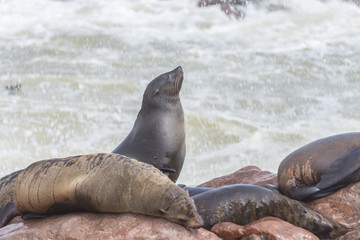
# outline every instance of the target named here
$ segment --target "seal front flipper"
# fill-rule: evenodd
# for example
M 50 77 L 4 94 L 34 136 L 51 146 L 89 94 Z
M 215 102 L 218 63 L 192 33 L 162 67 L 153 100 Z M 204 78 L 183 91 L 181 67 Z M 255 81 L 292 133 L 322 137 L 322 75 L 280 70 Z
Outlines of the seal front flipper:
M 318 196 L 320 189 L 315 186 L 314 186 L 298 185 L 300 186 L 296 186 L 294 190 L 290 195 L 291 198 L 301 201 L 304 201 L 313 200 L 312 196 L 313 197 Z M 320 196 L 316 198 L 323 197 L 321 196 Z
M 330 166 L 322 175 L 320 181 L 315 185 L 319 190 L 308 197 L 309 200 L 315 199 L 326 196 L 333 193 L 349 184 L 360 180 L 360 176 L 359 172 L 360 168 L 360 148 L 358 148 L 342 156 L 333 162 Z
M 0 228 L 6 225 L 15 217 L 20 215 L 20 214 L 16 208 L 14 202 L 8 202 L 4 207 L 0 209 Z
M 31 212 L 28 212 L 21 215 L 22 219 L 24 220 L 33 219 L 38 219 L 47 217 L 58 214 L 63 214 L 73 212 L 79 212 L 79 209 L 72 205 L 71 204 L 69 200 L 65 200 L 67 201 L 58 202 L 54 203 L 48 210 L 46 213 L 42 214 L 35 213 Z
M 312 186 L 301 185 L 296 187 L 294 192 L 291 195 L 292 198 L 303 201 L 308 201 L 317 199 L 329 195 L 346 186 L 349 184 L 360 180 L 359 169 L 360 171 L 360 148 L 356 148 L 356 149 L 342 156 L 333 162 L 325 172 L 321 176 L 320 181 L 316 185 Z

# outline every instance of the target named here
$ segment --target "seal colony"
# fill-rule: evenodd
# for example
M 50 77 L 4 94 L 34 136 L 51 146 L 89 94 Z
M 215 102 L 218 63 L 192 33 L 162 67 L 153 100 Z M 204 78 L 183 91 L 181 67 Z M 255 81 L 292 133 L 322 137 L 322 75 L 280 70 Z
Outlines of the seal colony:
M 179 95 L 183 80 L 183 72 L 180 66 L 173 70 L 157 77 L 149 83 L 143 95 L 143 99 L 141 108 L 138 114 L 132 130 L 121 144 L 113 150 L 113 152 L 131 157 L 143 162 L 151 164 L 163 171 L 172 181 L 176 182 L 180 174 L 183 164 L 186 152 L 184 115 Z
M 287 156 L 281 163 L 278 170 L 278 180 L 280 192 L 292 198 L 303 201 L 308 201 L 323 197 L 335 192 L 351 183 L 360 181 L 360 133 L 346 133 L 320 139 L 310 143 L 298 149 Z
M 175 184 L 159 170 L 151 165 L 117 154 L 110 154 L 101 153 L 46 160 L 35 162 L 19 173 L 15 183 L 14 193 L 14 202 L 17 212 L 22 215 L 29 213 L 42 214 L 53 214 L 74 211 L 82 211 L 116 213 L 128 212 L 153 216 L 164 218 L 188 227 L 196 228 L 202 225 L 202 219 L 198 214 L 193 201 L 186 192 Z
M 306 201 L 326 196 L 349 184 L 360 180 L 360 133 L 342 134 L 318 140 L 295 151 L 283 160 L 279 167 L 278 178 L 280 193 L 263 187 L 241 184 L 222 187 L 217 189 L 180 187 L 175 184 L 183 165 L 186 151 L 184 117 L 179 95 L 183 80 L 183 73 L 180 66 L 173 70 L 157 77 L 149 83 L 144 93 L 142 105 L 132 130 L 122 143 L 111 154 L 102 153 L 45 160 L 33 163 L 28 168 L 10 174 L 0 179 L 0 227 L 6 225 L 14 216 L 21 215 L 25 218 L 77 211 L 117 213 L 128 212 L 161 217 L 188 227 L 197 228 L 204 224 L 205 228 L 210 229 L 215 223 L 227 221 L 243 224 L 268 216 L 278 217 L 295 225 L 306 229 L 320 236 L 326 236 L 333 228 L 330 222 L 304 204 L 286 197 Z

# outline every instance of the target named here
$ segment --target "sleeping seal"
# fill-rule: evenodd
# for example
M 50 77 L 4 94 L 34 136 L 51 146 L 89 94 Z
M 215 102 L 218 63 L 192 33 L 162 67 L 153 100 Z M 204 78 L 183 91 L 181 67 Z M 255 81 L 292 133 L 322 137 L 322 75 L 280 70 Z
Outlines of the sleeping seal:
M 244 184 L 234 184 L 225 186 L 194 195 L 193 198 L 198 211 L 204 221 L 204 228 L 209 229 L 217 223 L 224 222 L 232 222 L 240 225 L 244 225 L 264 217 L 269 216 L 276 217 L 286 221 L 294 225 L 308 230 L 319 236 L 326 236 L 333 228 L 331 223 L 318 213 L 312 210 L 303 203 L 297 201 L 289 198 L 279 193 L 260 186 Z
M 186 192 L 175 184 L 159 170 L 151 165 L 117 154 L 98 153 L 94 154 L 47 160 L 36 162 L 20 172 L 16 179 L 14 193 L 14 205 L 21 216 L 28 213 L 43 214 L 53 214 L 74 211 L 82 211 L 116 213 L 128 212 L 153 216 L 164 218 L 188 227 L 196 228 L 202 225 L 202 219 L 198 214 L 193 201 Z M 1 215 L 0 220 L 8 217 L 5 215 Z

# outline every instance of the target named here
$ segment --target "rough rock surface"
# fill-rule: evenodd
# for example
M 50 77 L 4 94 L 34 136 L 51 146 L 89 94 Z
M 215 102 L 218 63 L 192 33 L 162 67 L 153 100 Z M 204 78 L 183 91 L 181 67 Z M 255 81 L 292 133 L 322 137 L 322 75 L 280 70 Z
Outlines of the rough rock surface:
M 360 230 L 355 230 L 350 232 L 349 232 L 344 235 L 337 238 L 335 239 L 338 240 L 351 240 L 360 239 Z
M 245 184 L 262 185 L 271 184 L 277 186 L 277 174 L 267 171 L 263 171 L 259 168 L 255 166 L 247 166 L 240 169 L 231 174 L 215 178 L 207 182 L 200 184 L 199 187 L 219 187 L 224 185 L 239 184 Z
M 163 240 L 170 239 L 188 239 L 221 240 L 215 234 L 204 229 L 190 230 L 185 228 L 180 225 L 168 221 L 164 219 L 127 213 L 125 214 L 105 214 L 83 213 L 72 213 L 70 214 L 54 216 L 48 218 L 29 220 L 8 225 L 0 229 L 0 239 L 70 239 L 74 240 L 81 239 L 109 239 L 118 240 L 135 239 L 139 240 L 144 239 L 159 239 Z
M 0 229 L 0 240 L 5 239 L 113 239 L 192 239 L 220 240 L 217 234 L 224 239 L 240 239 L 244 240 L 255 239 L 319 239 L 309 232 L 276 218 L 268 217 L 255 221 L 244 226 L 240 226 L 233 223 L 218 223 L 212 229 L 214 233 L 201 228 L 191 231 L 179 225 L 163 219 L 133 214 L 105 214 L 83 213 L 72 213 L 65 215 L 60 215 L 42 219 L 22 221 L 17 218 L 8 225 Z M 360 183 L 354 183 L 326 197 L 306 203 L 313 209 L 321 213 L 333 223 L 335 230 L 331 234 L 331 239 L 345 240 L 350 239 L 360 239 L 360 203 L 359 199 L 360 189 Z M 270 184 L 277 185 L 277 175 L 267 171 L 262 171 L 256 166 L 247 166 L 231 174 L 216 178 L 199 186 L 206 187 L 217 187 L 225 185 L 242 183 L 259 185 Z
M 244 236 L 244 226 L 239 225 L 231 222 L 221 222 L 223 223 L 218 223 L 213 226 L 211 230 L 211 231 L 215 232 L 218 236 L 225 240 L 234 240 L 239 239 Z
M 334 225 L 335 229 L 331 234 L 332 237 L 337 237 L 351 231 L 360 229 L 360 203 L 359 199 L 360 191 L 360 183 L 355 183 L 343 188 L 336 192 L 328 196 L 316 200 L 308 203 L 311 208 L 321 213 L 325 217 L 329 219 Z
M 233 223 L 220 223 L 215 225 L 212 229 L 218 236 L 225 240 L 248 239 L 260 239 L 283 240 L 292 240 L 305 239 L 312 240 L 319 239 L 315 235 L 301 228 L 295 226 L 280 219 L 272 217 L 266 217 L 248 224 L 244 226 L 237 225 Z

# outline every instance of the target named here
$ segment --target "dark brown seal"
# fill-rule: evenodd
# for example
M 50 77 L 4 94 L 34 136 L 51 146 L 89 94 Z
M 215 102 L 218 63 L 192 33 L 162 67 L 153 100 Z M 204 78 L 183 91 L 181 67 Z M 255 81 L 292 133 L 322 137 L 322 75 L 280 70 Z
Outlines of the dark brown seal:
M 13 200 L 15 188 L 15 184 L 17 177 L 21 171 L 17 171 L 7 175 L 0 179 L 0 227 L 1 227 L 5 225 L 14 217 L 19 215 L 19 213 L 16 209 L 15 204 L 14 206 Z
M 305 204 L 289 198 L 279 193 L 260 186 L 241 184 L 222 186 L 216 189 L 203 192 L 192 197 L 194 199 L 198 212 L 204 220 L 204 228 L 209 229 L 217 223 L 224 222 L 232 222 L 240 225 L 244 225 L 261 218 L 268 216 L 277 217 L 299 227 L 306 229 L 319 236 L 326 236 L 332 229 L 332 225 L 321 215 L 307 207 Z
M 113 152 L 128 156 L 143 162 L 151 164 L 168 174 L 169 178 L 173 181 L 176 182 L 182 168 L 186 152 L 185 139 L 185 133 L 184 116 L 179 94 L 183 80 L 183 72 L 180 66 L 175 69 L 159 76 L 149 83 L 144 93 L 143 98 L 142 105 L 132 129 L 128 136 L 125 139 Z
M 351 183 L 360 181 L 360 133 L 347 133 L 328 137 L 310 143 L 298 149 L 287 156 L 281 163 L 278 170 L 278 178 L 279 188 L 282 193 L 292 198 L 304 201 L 311 200 L 326 196 Z
M 117 154 L 108 154 L 100 153 L 87 155 L 40 161 L 32 164 L 27 168 L 20 172 L 15 182 L 14 201 L 17 211 L 21 213 L 52 214 L 73 211 L 83 211 L 117 213 L 129 212 L 159 217 L 193 228 L 199 227 L 202 223 L 202 219 L 198 214 L 193 201 L 186 192 L 175 184 L 159 170 L 151 165 Z M 8 216 L 0 216 L 1 219 Z

